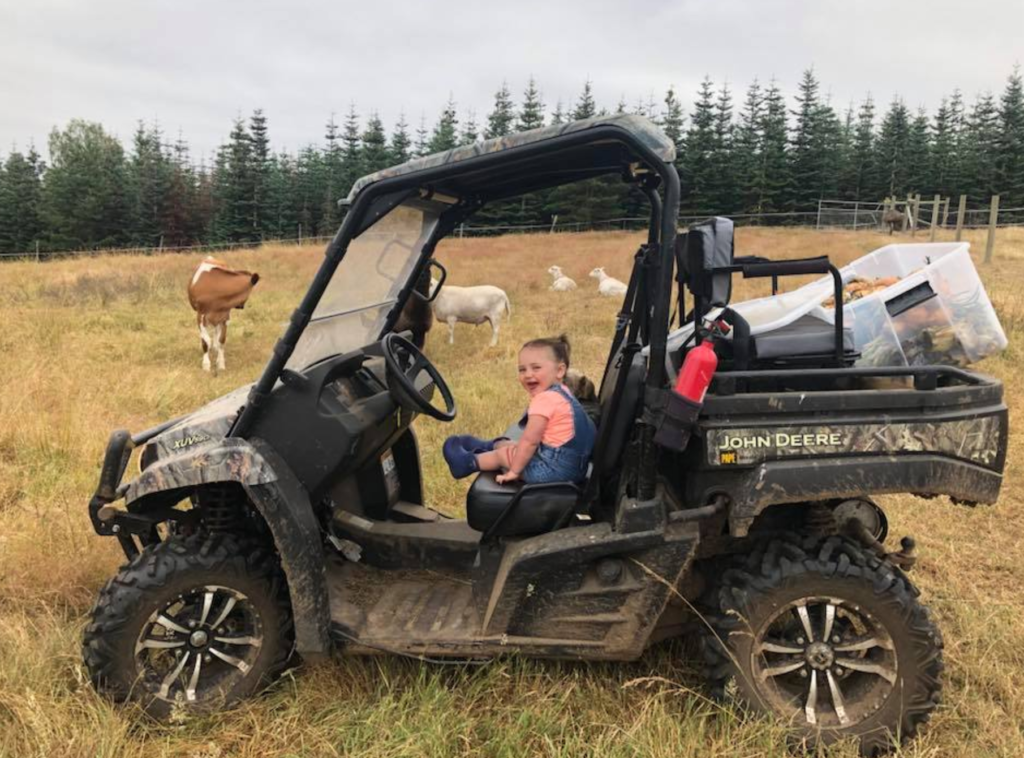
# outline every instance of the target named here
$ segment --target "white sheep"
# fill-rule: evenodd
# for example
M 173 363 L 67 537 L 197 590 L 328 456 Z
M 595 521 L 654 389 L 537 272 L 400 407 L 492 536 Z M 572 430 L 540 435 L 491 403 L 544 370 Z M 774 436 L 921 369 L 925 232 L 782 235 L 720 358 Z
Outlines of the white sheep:
M 553 278 L 553 282 L 550 288 L 553 291 L 571 291 L 577 289 L 575 281 L 565 275 L 560 267 L 556 265 L 552 265 L 547 271 Z
M 608 296 L 618 296 L 625 295 L 628 289 L 626 284 L 621 281 L 607 275 L 602 267 L 596 267 L 588 275 L 599 280 L 598 291 L 601 295 Z
M 434 313 L 437 320 L 449 326 L 449 344 L 454 344 L 454 329 L 457 322 L 479 325 L 488 320 L 492 329 L 492 337 L 489 346 L 496 346 L 503 311 L 511 320 L 511 308 L 507 294 L 501 289 L 495 286 L 487 285 L 464 287 L 445 285 L 432 303 Z M 430 291 L 433 295 L 439 282 L 432 277 Z

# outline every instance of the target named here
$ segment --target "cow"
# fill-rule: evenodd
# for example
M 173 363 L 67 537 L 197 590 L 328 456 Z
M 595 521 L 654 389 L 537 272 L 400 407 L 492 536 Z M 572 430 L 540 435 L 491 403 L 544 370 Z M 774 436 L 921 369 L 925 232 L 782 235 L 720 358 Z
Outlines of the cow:
M 889 209 L 884 212 L 882 218 L 882 223 L 883 227 L 888 227 L 890 236 L 896 231 L 902 231 L 905 218 L 904 212 L 894 209 Z
M 231 309 L 243 309 L 260 276 L 256 273 L 232 269 L 222 262 L 212 257 L 206 257 L 195 270 L 188 285 L 188 296 L 191 307 L 196 311 L 203 353 L 202 366 L 204 370 L 211 371 L 211 353 L 216 353 L 216 362 L 214 372 L 225 369 L 224 348 Z
M 430 267 L 425 267 L 420 275 L 414 288 L 413 294 L 408 299 L 393 328 L 393 332 L 411 331 L 414 345 L 421 350 L 424 348 L 427 333 L 433 325 L 433 313 L 429 299 L 431 292 L 431 284 Z

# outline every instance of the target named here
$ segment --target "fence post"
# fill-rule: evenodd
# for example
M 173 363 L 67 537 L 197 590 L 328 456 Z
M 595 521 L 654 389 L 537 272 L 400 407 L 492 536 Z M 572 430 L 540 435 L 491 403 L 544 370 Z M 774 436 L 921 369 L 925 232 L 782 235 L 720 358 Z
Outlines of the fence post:
M 558 218 L 558 214 L 553 214 L 551 226 L 548 232 L 553 234 L 555 232 L 555 228 L 557 224 Z
M 932 215 L 930 235 L 930 241 L 935 242 L 937 233 L 939 212 L 939 207 L 941 202 L 941 198 L 939 194 L 934 195 Z
M 459 224 L 459 233 L 458 235 L 461 240 L 464 236 L 464 222 Z
M 298 225 L 298 243 L 301 247 L 303 238 L 302 235 L 302 225 L 300 222 Z
M 913 217 L 911 223 L 911 236 L 915 237 L 919 222 L 920 216 L 920 205 L 921 201 L 919 192 L 913 196 Z
M 967 194 L 961 194 L 959 198 L 956 227 L 955 238 L 957 242 L 961 241 L 966 210 Z
M 40 259 L 40 244 L 39 240 L 36 240 L 35 245 L 35 254 L 36 262 L 39 263 Z
M 912 229 L 913 221 L 912 215 L 913 209 L 913 199 L 912 195 L 908 193 L 904 211 L 901 232 L 906 232 L 909 225 Z
M 816 225 L 816 229 L 820 229 L 821 225 L 821 211 L 822 201 L 819 197 L 817 212 Z
M 948 218 L 950 201 L 950 197 L 947 196 L 944 201 L 943 208 L 942 218 L 941 223 L 942 228 L 946 228 L 948 225 Z
M 988 231 L 984 262 L 989 263 L 992 258 L 994 248 L 1000 196 L 998 194 L 992 196 L 991 202 Z

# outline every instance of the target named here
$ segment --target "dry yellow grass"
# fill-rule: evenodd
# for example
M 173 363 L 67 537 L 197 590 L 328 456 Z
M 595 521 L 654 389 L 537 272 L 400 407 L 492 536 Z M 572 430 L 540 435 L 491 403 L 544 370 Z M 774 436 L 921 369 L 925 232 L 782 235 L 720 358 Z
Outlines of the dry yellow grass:
M 119 425 L 138 430 L 181 413 L 256 377 L 321 257 L 321 248 L 283 247 L 223 254 L 227 262 L 260 272 L 263 277 L 248 308 L 233 318 L 227 350 L 228 370 L 215 379 L 200 371 L 199 342 L 183 290 L 195 260 L 184 256 L 108 256 L 43 264 L 15 263 L 0 266 L 0 349 L 4 370 L 0 391 L 0 756 L 269 756 L 273 755 L 434 756 L 577 756 L 784 755 L 786 742 L 780 724 L 749 719 L 707 702 L 694 691 L 696 680 L 674 647 L 661 648 L 630 665 L 585 665 L 509 660 L 473 671 L 438 669 L 396 659 L 347 659 L 296 672 L 271 692 L 231 713 L 176 726 L 155 725 L 96 696 L 83 677 L 78 646 L 83 621 L 98 588 L 123 560 L 114 542 L 93 536 L 85 513 L 108 432 Z M 923 554 L 914 575 L 945 632 L 947 669 L 944 703 L 924 736 L 901 751 L 906 756 L 1024 756 L 1024 577 L 1020 434 L 1011 428 L 1006 484 L 999 505 L 972 510 L 908 497 L 883 497 L 894 535 L 913 533 Z M 430 501 L 451 514 L 461 513 L 465 485 L 450 480 L 437 452 L 444 435 L 461 431 L 497 433 L 525 403 L 513 376 L 516 347 L 527 338 L 565 330 L 574 338 L 574 362 L 593 376 L 600 373 L 618 302 L 598 297 L 587 273 L 596 264 L 625 279 L 640 234 L 608 233 L 447 241 L 438 251 L 455 284 L 495 283 L 509 291 L 514 311 L 497 348 L 488 348 L 489 329 L 459 325 L 453 347 L 439 327 L 427 347 L 455 391 L 461 414 L 453 425 L 418 420 Z M 1001 231 L 996 262 L 981 271 L 1010 339 L 1009 350 L 980 367 L 1004 380 L 1012 414 L 1024 393 L 1020 339 L 1024 330 L 1024 230 Z M 843 263 L 890 240 L 875 233 L 740 229 L 738 251 L 778 258 L 827 253 Z M 581 285 L 576 293 L 549 293 L 546 268 L 556 262 Z M 736 285 L 735 300 L 765 293 L 764 280 Z M 983 236 L 968 235 L 976 251 L 983 249 Z M 853 756 L 852 747 L 840 747 L 831 756 Z

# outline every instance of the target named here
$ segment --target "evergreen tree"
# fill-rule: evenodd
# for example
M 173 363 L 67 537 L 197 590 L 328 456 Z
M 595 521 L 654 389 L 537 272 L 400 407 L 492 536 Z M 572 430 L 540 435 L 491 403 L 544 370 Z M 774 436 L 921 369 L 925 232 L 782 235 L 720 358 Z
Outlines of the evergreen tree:
M 623 212 L 623 205 L 626 194 L 626 187 L 617 176 L 607 176 L 561 186 L 554 189 L 549 195 L 546 208 L 547 214 L 558 215 L 560 222 L 578 222 L 588 224 L 617 217 Z M 587 80 L 571 116 L 572 121 L 590 118 L 597 114 L 591 81 Z
M 296 194 L 293 203 L 297 236 L 301 225 L 301 236 L 308 237 L 317 235 L 326 236 L 334 233 L 338 225 L 337 205 L 329 200 L 337 196 L 339 191 L 332 175 L 337 169 L 330 164 L 334 160 L 340 168 L 340 147 L 335 136 L 334 143 L 330 138 L 332 120 L 328 125 L 328 149 L 324 153 L 309 145 L 300 151 L 297 158 L 294 185 Z
M 910 192 L 921 193 L 925 198 L 929 198 L 933 193 L 935 182 L 931 174 L 930 147 L 930 128 L 927 115 L 922 108 L 910 124 L 907 143 L 907 151 L 906 155 L 908 188 Z
M 249 125 L 252 149 L 253 190 L 252 207 L 252 226 L 254 238 L 262 238 L 264 231 L 264 224 L 263 220 L 266 188 L 271 168 L 271 158 L 268 133 L 267 121 L 261 109 L 256 109 L 251 116 Z
M 360 123 L 354 104 L 351 104 L 341 133 L 342 153 L 342 179 L 339 194 L 333 201 L 336 208 L 337 201 L 346 197 L 355 181 L 367 173 L 363 164 L 363 156 L 360 138 Z
M 816 189 L 815 200 L 828 199 L 837 197 L 839 192 L 839 176 L 850 149 L 850 133 L 852 126 L 852 115 L 848 110 L 845 122 L 841 120 L 827 100 L 820 104 L 818 109 L 814 148 L 819 158 L 819 183 Z
M 361 136 L 362 150 L 362 171 L 367 174 L 386 168 L 391 164 L 391 156 L 388 148 L 386 134 L 382 122 L 377 113 L 372 113 Z
M 834 173 L 830 177 L 829 154 L 829 143 L 837 129 L 835 112 L 819 99 L 819 84 L 812 69 L 806 69 L 803 74 L 796 98 L 798 108 L 793 113 L 795 119 L 790 152 L 792 180 L 789 205 L 794 209 L 806 211 L 816 208 L 819 199 L 829 193 L 834 180 Z
M 479 138 L 479 134 L 474 111 L 469 110 L 460 132 L 458 141 L 459 145 L 466 145 L 475 143 Z
M 561 100 L 559 100 L 553 113 L 550 124 L 553 125 L 560 125 L 566 122 L 563 106 Z
M 596 104 L 593 96 L 592 83 L 588 78 L 585 84 L 579 100 L 571 115 L 571 120 L 576 121 L 594 117 L 597 113 Z
M 716 147 L 715 124 L 715 109 L 713 85 L 709 77 L 705 77 L 701 84 L 697 99 L 694 106 L 686 136 L 681 175 L 684 202 L 683 206 L 691 213 L 696 215 L 713 213 L 717 210 L 711 206 L 714 201 L 714 175 L 717 169 L 712 162 Z
M 525 91 L 522 105 L 517 116 L 516 131 L 520 132 L 539 128 L 544 126 L 544 106 L 534 78 L 531 76 Z
M 429 154 L 429 133 L 426 126 L 426 116 L 421 114 L 421 118 L 420 125 L 416 133 L 415 156 L 420 157 Z
M 0 252 L 7 253 L 29 252 L 42 235 L 43 228 L 40 216 L 40 205 L 43 165 L 34 148 L 30 148 L 27 155 L 14 150 L 8 157 L 6 163 L 0 162 Z
M 295 237 L 297 233 L 297 221 L 291 199 L 293 195 L 292 177 L 293 167 L 291 160 L 285 152 L 277 155 L 271 155 L 268 164 L 268 168 L 263 187 L 262 232 L 265 238 L 276 239 L 283 239 Z
M 1024 204 L 1024 91 L 1019 66 L 1016 66 L 1010 76 L 1000 102 L 999 115 L 999 128 L 996 146 L 996 180 L 1004 207 L 1018 207 Z
M 949 107 L 950 126 L 954 136 L 954 146 L 953 157 L 950 163 L 950 185 L 954 188 L 957 196 L 968 191 L 969 182 L 965 172 L 967 167 L 969 146 L 966 124 L 966 113 L 962 93 L 956 88 L 950 98 Z
M 133 138 L 133 150 L 127 165 L 126 199 L 128 207 L 129 235 L 132 244 L 147 247 L 157 246 L 161 242 L 168 213 L 167 207 L 173 172 L 171 161 L 163 150 L 161 133 L 157 127 L 148 128 L 140 121 Z
M 237 117 L 227 143 L 218 150 L 212 178 L 212 192 L 215 211 L 211 230 L 214 240 L 232 242 L 258 240 L 258 231 L 253 226 L 253 211 L 256 179 L 251 135 L 242 119 Z
M 52 163 L 45 175 L 41 200 L 42 217 L 53 249 L 86 249 L 121 245 L 126 242 L 125 161 L 123 148 L 115 138 L 107 134 L 101 125 L 73 119 L 64 130 L 52 130 L 49 140 L 49 151 Z
M 412 157 L 411 150 L 411 140 L 408 131 L 408 125 L 405 119 L 404 113 L 401 113 L 392 134 L 389 151 L 389 161 L 393 164 L 398 164 L 406 162 Z
M 670 87 L 666 94 L 664 101 L 665 107 L 665 113 L 659 125 L 676 147 L 677 157 L 682 154 L 684 117 L 682 107 L 672 87 Z
M 958 193 L 956 183 L 956 151 L 957 131 L 949 101 L 944 97 L 936 114 L 932 130 L 933 137 L 930 148 L 930 174 L 934 183 L 934 190 L 944 196 L 953 198 Z
M 874 104 L 870 93 L 859 108 L 849 156 L 842 179 L 843 197 L 854 200 L 880 200 L 884 193 L 878 190 L 877 172 L 874 160 Z
M 760 213 L 774 213 L 784 210 L 786 198 L 789 194 L 792 181 L 789 169 L 787 111 L 784 97 L 773 79 L 765 92 L 761 137 L 760 171 L 757 181 L 761 194 L 755 206 Z
M 302 225 L 306 236 L 331 234 L 340 221 L 340 210 L 337 203 L 343 193 L 346 180 L 346 175 L 343 144 L 340 130 L 332 114 L 325 127 L 325 149 L 323 155 L 314 160 L 312 155 L 313 147 L 308 147 L 300 153 L 297 170 L 302 177 L 299 182 L 303 188 L 302 201 L 296 211 L 297 223 Z M 314 200 L 306 196 L 304 190 L 315 186 L 321 191 Z M 309 202 L 315 202 L 316 210 L 310 210 Z
M 759 213 L 758 204 L 762 192 L 760 166 L 762 143 L 762 131 L 764 104 L 764 99 L 759 83 L 756 78 L 748 88 L 734 140 L 734 161 L 738 206 L 743 213 Z
M 205 237 L 210 219 L 201 213 L 198 195 L 198 178 L 190 159 L 188 147 L 180 133 L 169 154 L 169 178 L 160 226 L 165 246 L 170 247 L 189 245 L 199 242 Z
M 999 135 L 999 116 L 991 93 L 986 92 L 979 96 L 965 125 L 965 130 L 963 166 L 967 185 L 967 193 L 987 205 L 993 194 L 998 193 L 998 181 L 996 172 Z
M 457 146 L 458 142 L 457 136 L 458 122 L 455 101 L 450 97 L 433 131 L 428 147 L 428 153 L 435 153 L 449 150 Z
M 901 99 L 896 96 L 884 118 L 876 144 L 876 157 L 878 164 L 881 193 L 886 196 L 895 197 L 904 197 L 910 190 L 908 184 L 907 155 L 910 138 L 910 125 L 909 112 Z
M 486 129 L 484 135 L 487 140 L 508 135 L 512 132 L 515 117 L 514 108 L 510 92 L 506 82 L 503 82 L 501 87 L 495 94 L 494 108 L 488 116 Z
M 728 84 L 723 84 L 718 94 L 714 111 L 713 141 L 710 160 L 714 170 L 710 177 L 709 190 L 709 206 L 715 213 L 730 214 L 734 212 L 738 203 L 737 192 L 737 180 L 733 154 L 733 140 L 732 99 Z

